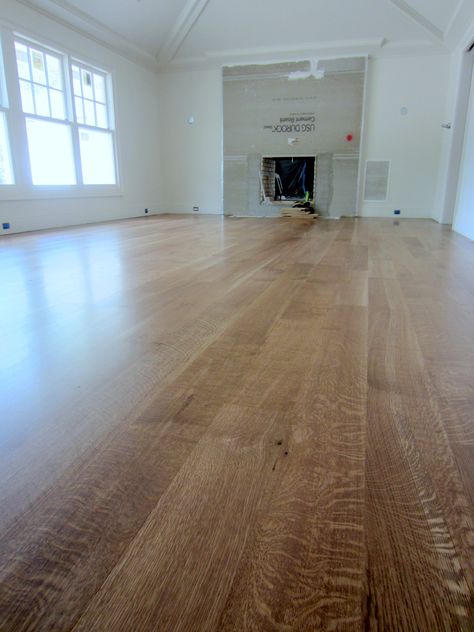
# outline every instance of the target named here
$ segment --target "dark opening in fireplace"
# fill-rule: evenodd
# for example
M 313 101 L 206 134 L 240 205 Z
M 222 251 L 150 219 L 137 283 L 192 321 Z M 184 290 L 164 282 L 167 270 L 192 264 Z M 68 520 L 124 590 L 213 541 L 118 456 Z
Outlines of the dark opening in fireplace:
M 282 199 L 297 200 L 306 198 L 313 199 L 314 191 L 315 157 L 303 157 L 283 158 L 275 157 L 275 199 Z

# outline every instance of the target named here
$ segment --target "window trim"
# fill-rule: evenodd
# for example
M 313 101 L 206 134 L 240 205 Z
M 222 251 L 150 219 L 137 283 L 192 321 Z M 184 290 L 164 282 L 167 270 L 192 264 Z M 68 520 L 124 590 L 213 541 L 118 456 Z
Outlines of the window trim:
M 0 185 L 0 191 L 5 191 L 10 192 L 17 188 L 16 168 L 12 148 L 12 138 L 10 120 L 10 104 L 6 77 L 4 55 L 4 33 L 0 29 L 0 112 L 4 117 L 6 129 L 6 135 L 8 147 L 8 158 L 13 182 Z
M 0 184 L 0 190 L 12 190 L 16 187 L 15 166 L 14 166 L 11 143 L 11 137 L 9 121 L 9 109 L 3 105 L 3 94 L 0 97 L 0 116 L 4 116 L 6 130 L 7 150 L 8 153 L 7 157 L 12 178 L 12 182 L 3 184 Z
M 2 101 L 0 109 L 6 112 L 10 146 L 10 156 L 15 184 L 0 185 L 0 200 L 22 200 L 31 199 L 66 198 L 123 197 L 121 174 L 122 173 L 118 138 L 116 124 L 113 70 L 89 61 L 85 57 L 56 44 L 47 45 L 35 36 L 29 36 L 22 30 L 0 20 L 0 53 L 3 53 L 4 81 L 0 88 L 1 94 L 4 99 L 6 86 L 8 97 L 8 109 Z M 16 58 L 15 41 L 52 55 L 61 60 L 63 91 L 65 102 L 65 120 L 23 112 L 21 99 L 20 82 Z M 76 184 L 62 185 L 34 185 L 32 180 L 26 131 L 26 118 L 32 118 L 49 122 L 66 124 L 71 128 L 76 176 Z M 105 83 L 109 128 L 93 127 L 76 123 L 71 68 L 72 62 L 105 77 Z M 79 127 L 112 133 L 116 184 L 83 184 L 79 143 Z

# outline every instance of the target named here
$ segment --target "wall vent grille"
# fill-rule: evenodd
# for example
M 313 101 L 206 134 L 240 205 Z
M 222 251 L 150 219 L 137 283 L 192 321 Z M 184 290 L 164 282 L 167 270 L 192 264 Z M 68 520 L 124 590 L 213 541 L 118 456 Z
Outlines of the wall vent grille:
M 365 201 L 383 201 L 387 199 L 389 178 L 390 165 L 389 161 L 367 161 L 366 166 L 365 191 Z

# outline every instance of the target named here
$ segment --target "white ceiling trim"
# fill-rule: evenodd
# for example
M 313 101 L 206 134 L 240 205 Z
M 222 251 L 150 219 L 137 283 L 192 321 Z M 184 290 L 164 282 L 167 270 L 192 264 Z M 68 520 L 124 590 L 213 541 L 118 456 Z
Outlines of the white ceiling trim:
M 347 52 L 355 51 L 369 53 L 383 47 L 386 41 L 383 37 L 368 39 L 332 41 L 314 43 L 314 42 L 283 46 L 271 47 L 258 47 L 246 49 L 242 49 L 209 51 L 205 54 L 206 58 L 225 60 L 229 58 L 256 57 L 291 54 L 301 55 L 303 53 L 335 50 L 340 51 L 341 56 Z
M 208 4 L 210 0 L 189 0 L 180 13 L 172 29 L 168 38 L 157 56 L 157 60 L 159 64 L 165 64 L 171 62 L 189 33 Z
M 363 57 L 374 55 L 384 47 L 386 40 L 383 37 L 363 40 L 322 42 L 318 44 L 312 43 L 301 43 L 291 46 L 269 47 L 260 47 L 256 48 L 214 51 L 207 51 L 204 56 L 184 58 L 178 58 L 169 63 L 164 63 L 160 65 L 159 71 L 165 74 L 176 71 L 202 70 L 226 66 L 245 65 L 254 63 L 259 64 L 269 64 L 283 62 L 297 62 L 317 58 L 330 58 Z
M 445 36 L 446 42 L 450 49 L 455 49 L 456 47 L 467 46 L 469 43 L 470 39 L 474 37 L 474 8 L 472 0 L 460 0 L 456 10 L 446 30 L 446 34 Z
M 155 57 L 146 51 L 137 46 L 102 23 L 76 8 L 64 0 L 16 0 L 22 4 L 40 13 L 62 25 L 73 30 L 79 34 L 84 36 L 134 62 L 156 71 L 158 67 Z
M 377 58 L 437 55 L 448 52 L 429 41 L 424 40 L 396 43 L 387 42 L 384 37 L 359 40 L 330 41 L 315 43 L 301 43 L 292 46 L 266 47 L 243 49 L 207 51 L 204 56 L 177 58 L 169 63 L 160 64 L 159 71 L 164 74 L 182 71 L 200 70 L 230 66 L 254 64 L 268 64 L 286 62 L 297 62 L 315 58 L 322 59 L 328 59 L 352 57 L 370 57 Z
M 420 27 L 433 39 L 438 43 L 443 42 L 444 40 L 444 33 L 428 19 L 412 7 L 404 0 L 389 0 L 389 1 L 416 24 Z

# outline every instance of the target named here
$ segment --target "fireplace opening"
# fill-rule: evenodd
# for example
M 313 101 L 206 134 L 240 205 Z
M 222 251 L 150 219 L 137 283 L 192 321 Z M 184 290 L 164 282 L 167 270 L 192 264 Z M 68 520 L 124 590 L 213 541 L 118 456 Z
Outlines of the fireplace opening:
M 277 199 L 297 200 L 306 198 L 313 199 L 314 187 L 314 177 L 315 157 L 298 157 L 296 158 L 275 158 L 275 173 L 276 181 L 275 194 Z
M 263 183 L 266 195 L 271 199 L 278 200 L 312 200 L 314 196 L 315 156 L 311 157 L 276 157 L 264 158 L 262 161 L 262 169 Z

